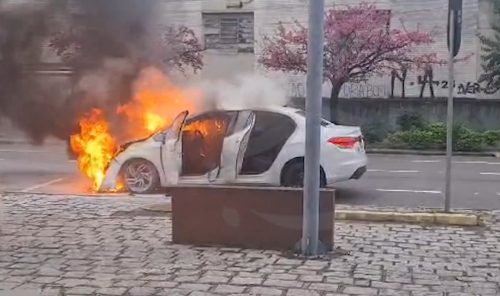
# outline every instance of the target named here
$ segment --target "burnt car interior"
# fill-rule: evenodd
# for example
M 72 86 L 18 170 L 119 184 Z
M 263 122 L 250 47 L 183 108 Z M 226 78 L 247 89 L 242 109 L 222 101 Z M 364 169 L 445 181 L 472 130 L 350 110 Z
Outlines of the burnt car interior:
M 243 175 L 257 175 L 266 172 L 272 165 L 285 144 L 296 128 L 296 124 L 292 119 L 285 115 L 277 113 L 261 111 L 255 111 L 256 119 L 255 125 L 251 133 L 248 146 L 244 158 L 241 173 Z
M 181 175 L 186 176 L 192 176 L 205 175 L 220 166 L 222 149 L 223 149 L 224 138 L 228 129 L 229 125 L 235 116 L 231 113 L 223 112 L 209 112 L 188 120 L 183 131 L 182 140 L 182 170 Z

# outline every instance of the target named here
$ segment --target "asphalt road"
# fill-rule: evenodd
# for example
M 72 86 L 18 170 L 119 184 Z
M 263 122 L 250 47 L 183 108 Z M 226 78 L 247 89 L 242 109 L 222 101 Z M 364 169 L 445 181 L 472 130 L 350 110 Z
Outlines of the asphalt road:
M 442 207 L 444 203 L 445 159 L 441 156 L 388 155 L 369 155 L 369 170 L 362 180 L 339 184 L 337 188 L 340 202 L 345 203 L 361 205 L 427 207 Z M 500 159 L 483 157 L 454 157 L 452 172 L 452 200 L 451 204 L 453 208 L 478 209 L 500 209 Z
M 338 202 L 347 204 L 382 206 L 442 207 L 443 203 L 444 173 L 444 158 L 433 156 L 391 155 L 369 155 L 369 171 L 361 180 L 342 183 L 337 186 L 337 191 Z M 75 162 L 68 160 L 63 143 L 43 146 L 15 145 L 0 145 L 0 191 L 49 193 L 60 194 L 89 194 L 89 184 L 78 172 Z M 453 188 L 452 207 L 457 208 L 480 209 L 500 209 L 500 159 L 492 158 L 464 157 L 455 157 L 453 169 Z
M 76 162 L 68 159 L 64 143 L 56 145 L 53 144 L 44 146 L 18 145 L 0 145 L 0 191 L 15 192 L 58 193 L 76 193 L 78 194 L 88 192 L 88 185 L 86 181 L 80 174 L 77 168 Z

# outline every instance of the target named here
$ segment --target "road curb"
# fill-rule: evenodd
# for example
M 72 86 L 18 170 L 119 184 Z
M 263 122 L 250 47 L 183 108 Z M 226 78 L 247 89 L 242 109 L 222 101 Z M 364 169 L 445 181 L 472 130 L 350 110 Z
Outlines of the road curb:
M 439 151 L 417 150 L 413 150 L 391 149 L 381 149 L 376 148 L 372 149 L 366 149 L 366 153 L 371 154 L 390 154 L 413 155 L 420 155 L 435 156 L 439 156 L 446 155 L 446 151 Z M 500 157 L 500 152 L 454 152 L 453 155 L 456 156 L 467 156 L 488 157 Z
M 423 224 L 432 224 L 458 226 L 476 226 L 481 225 L 481 219 L 479 215 L 473 214 L 455 213 L 421 212 L 406 212 L 384 211 L 351 210 L 347 210 L 339 209 L 335 211 L 335 216 L 336 220 L 340 220 L 372 222 L 412 223 Z M 160 212 L 171 213 L 172 211 L 171 203 L 166 202 L 142 207 L 143 210 L 154 212 Z
M 476 226 L 481 225 L 481 219 L 479 215 L 473 214 L 455 213 L 421 212 L 400 212 L 378 211 L 348 210 L 336 210 L 336 220 L 364 221 L 373 222 L 384 222 L 407 223 L 437 224 L 441 225 L 464 226 Z

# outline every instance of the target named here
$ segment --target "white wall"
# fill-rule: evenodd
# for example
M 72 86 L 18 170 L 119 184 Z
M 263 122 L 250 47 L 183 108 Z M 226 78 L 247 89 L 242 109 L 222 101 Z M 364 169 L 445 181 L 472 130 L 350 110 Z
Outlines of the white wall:
M 204 80 L 219 80 L 230 81 L 236 78 L 239 75 L 253 74 L 254 68 L 255 59 L 254 54 L 244 53 L 231 53 L 212 50 L 207 50 L 204 55 L 204 63 L 205 65 L 201 75 Z
M 292 96 L 303 96 L 305 92 L 305 75 L 298 75 L 268 72 L 261 67 L 257 61 L 260 54 L 263 36 L 273 34 L 279 22 L 291 25 L 295 20 L 307 24 L 308 0 L 242 0 L 249 3 L 244 5 L 243 9 L 226 9 L 226 4 L 239 1 L 227 0 L 194 0 L 180 1 L 170 0 L 166 6 L 170 14 L 174 12 L 174 17 L 168 17 L 169 21 L 177 21 L 192 27 L 203 41 L 202 12 L 245 11 L 253 11 L 255 19 L 255 54 L 237 54 L 206 51 L 205 66 L 202 76 L 207 79 L 230 79 L 242 72 L 246 73 L 256 71 L 267 76 L 285 78 L 289 81 L 288 93 Z M 477 35 L 480 33 L 487 34 L 491 33 L 491 0 L 464 0 L 462 44 L 458 59 L 468 58 L 456 63 L 456 79 L 455 88 L 457 95 L 463 97 L 496 98 L 500 93 L 486 95 L 482 89 L 476 94 L 473 87 L 481 74 L 480 45 Z M 440 59 L 447 60 L 446 32 L 448 0 L 379 0 L 363 2 L 373 3 L 381 9 L 388 9 L 392 11 L 391 28 L 426 31 L 432 32 L 436 42 L 429 46 L 420 47 L 419 52 L 437 53 Z M 391 80 L 389 74 L 382 77 L 371 77 L 366 83 L 356 84 L 346 84 L 341 91 L 342 97 L 389 97 L 391 90 Z M 446 96 L 447 65 L 433 65 L 434 79 L 440 85 L 434 85 L 435 96 Z M 421 90 L 418 77 L 423 75 L 423 71 L 416 70 L 409 74 L 406 84 L 406 97 L 418 97 Z M 356 5 L 364 0 L 326 0 L 326 7 L 340 9 L 346 5 Z M 399 96 L 401 92 L 400 84 L 396 81 L 395 95 Z M 329 97 L 330 89 L 329 84 L 324 85 L 324 95 Z M 429 98 L 430 93 L 428 87 L 423 94 Z
M 241 1 L 225 0 L 185 0 L 181 1 L 175 0 L 163 0 L 163 7 L 160 13 L 159 18 L 164 20 L 165 24 L 185 25 L 193 29 L 202 43 L 204 42 L 204 34 L 202 17 L 202 13 L 219 12 L 246 12 L 253 11 L 253 0 L 243 0 L 243 9 L 229 8 L 226 7 L 239 3 Z M 254 71 L 254 64 L 255 58 L 254 54 L 228 52 L 213 50 L 206 50 L 204 53 L 204 67 L 200 74 L 190 78 L 208 80 L 231 80 L 237 75 L 251 73 Z
M 232 12 L 253 11 L 254 7 L 255 0 L 202 0 L 203 4 L 202 5 L 203 12 Z M 242 8 L 238 8 L 241 4 Z
M 432 31 L 436 42 L 430 46 L 421 47 L 418 52 L 436 52 L 441 59 L 447 60 L 446 32 L 448 0 L 387 0 L 371 2 L 381 9 L 392 9 L 391 28 L 427 31 Z M 462 93 L 467 84 L 472 90 L 472 85 L 477 81 L 480 70 L 479 55 L 479 43 L 476 36 L 480 17 L 478 0 L 464 0 L 463 29 L 463 35 L 461 51 L 458 58 L 470 56 L 467 60 L 456 64 L 456 90 Z M 303 23 L 307 22 L 307 1 L 295 0 L 258 0 L 256 7 L 256 24 L 258 24 L 258 34 L 271 34 L 280 20 L 287 24 L 296 19 Z M 388 97 L 391 91 L 390 76 L 372 77 L 365 83 L 345 85 L 341 92 L 342 97 Z M 447 65 L 433 67 L 434 73 L 434 80 L 440 81 L 440 85 L 434 88 L 435 96 L 447 96 L 447 90 L 442 87 L 447 83 L 441 82 L 447 79 Z M 419 71 L 410 72 L 406 84 L 406 96 L 416 96 L 420 94 L 421 87 L 418 83 L 418 76 L 424 74 Z M 289 90 L 289 95 L 305 95 L 300 91 L 305 91 L 304 77 L 291 75 L 286 75 L 290 77 Z M 353 5 L 363 2 L 359 0 L 327 1 L 327 7 L 333 7 L 333 1 L 338 9 L 346 4 Z M 325 83 L 324 95 L 328 96 L 331 88 Z M 396 83 L 395 96 L 401 94 L 401 87 Z M 478 94 L 466 93 L 459 96 L 477 97 Z M 429 96 L 431 92 L 427 89 L 423 96 Z M 480 97 L 488 97 L 481 93 Z

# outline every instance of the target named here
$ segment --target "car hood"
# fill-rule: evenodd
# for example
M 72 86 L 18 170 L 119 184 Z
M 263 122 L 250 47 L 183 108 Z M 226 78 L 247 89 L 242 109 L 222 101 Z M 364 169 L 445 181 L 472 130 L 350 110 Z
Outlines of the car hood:
M 131 146 L 136 144 L 145 142 L 151 138 L 152 137 L 148 137 L 144 138 L 131 141 L 121 144 L 115 156 L 121 153 L 126 150 Z

